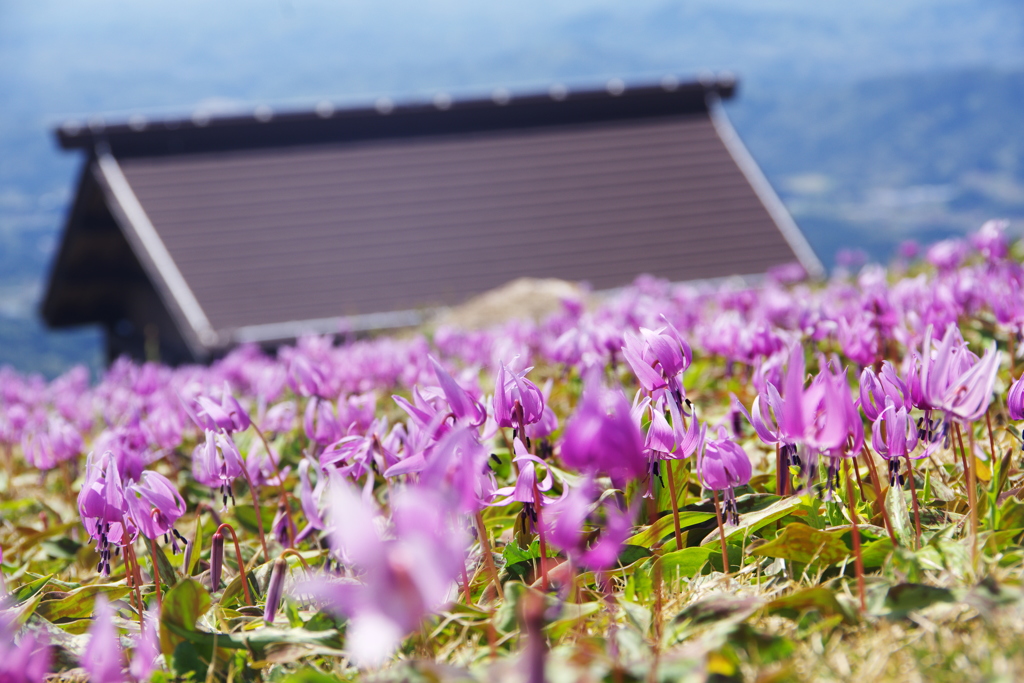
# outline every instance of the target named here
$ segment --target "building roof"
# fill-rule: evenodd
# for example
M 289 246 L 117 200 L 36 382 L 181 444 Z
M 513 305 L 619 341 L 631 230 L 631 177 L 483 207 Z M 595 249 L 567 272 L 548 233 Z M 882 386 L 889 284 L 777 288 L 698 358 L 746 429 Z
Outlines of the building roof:
M 677 281 L 762 273 L 772 266 L 799 260 L 812 275 L 822 267 L 720 111 L 717 99 L 733 95 L 733 81 L 627 87 L 617 80 L 604 89 L 575 92 L 558 86 L 547 93 L 517 97 L 501 90 L 491 98 L 460 101 L 441 95 L 428 102 L 398 104 L 382 99 L 367 107 L 339 109 L 324 104 L 308 112 L 276 113 L 264 107 L 243 116 L 80 126 L 66 123 L 56 133 L 63 148 L 86 150 L 88 157 L 76 206 L 88 195 L 103 199 L 138 262 L 147 276 L 197 359 L 242 341 L 282 341 L 304 333 L 415 324 L 425 308 L 450 305 L 524 275 L 589 281 L 596 290 L 622 286 L 644 272 Z M 82 292 L 64 270 L 87 239 L 73 209 L 43 310 L 50 325 L 82 323 Z

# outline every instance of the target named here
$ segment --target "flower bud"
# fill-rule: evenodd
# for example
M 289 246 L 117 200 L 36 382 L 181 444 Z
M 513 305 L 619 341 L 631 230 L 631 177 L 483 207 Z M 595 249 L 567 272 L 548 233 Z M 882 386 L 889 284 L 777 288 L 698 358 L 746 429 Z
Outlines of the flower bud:
M 279 606 L 283 591 L 284 582 L 288 566 L 285 558 L 279 557 L 274 562 L 268 587 L 266 601 L 264 617 L 267 624 L 272 624 Z
M 221 580 L 223 566 L 224 546 L 224 537 L 219 530 L 212 536 L 211 553 L 211 590 L 215 591 L 219 588 Z

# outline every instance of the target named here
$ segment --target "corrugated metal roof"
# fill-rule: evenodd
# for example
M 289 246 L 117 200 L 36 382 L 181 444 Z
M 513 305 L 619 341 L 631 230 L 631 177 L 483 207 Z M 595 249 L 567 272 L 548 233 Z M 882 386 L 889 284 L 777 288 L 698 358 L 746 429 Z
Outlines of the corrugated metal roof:
M 795 258 L 792 250 L 728 152 L 705 113 L 664 120 L 619 123 L 582 130 L 565 128 L 331 147 L 289 148 L 204 155 L 128 159 L 120 162 L 126 178 L 215 330 L 288 321 L 452 304 L 521 276 L 586 280 L 599 289 L 625 285 L 643 271 L 677 281 L 758 272 Z
M 397 104 L 248 116 L 60 127 L 57 136 L 63 146 L 91 151 L 83 187 L 98 190 L 196 359 L 240 341 L 283 340 L 302 331 L 337 331 L 341 317 L 351 329 L 409 323 L 426 307 L 455 304 L 521 276 L 586 281 L 598 290 L 622 286 L 643 272 L 677 281 L 758 274 L 773 266 L 798 260 L 814 275 L 820 264 L 715 103 L 735 89 L 733 80 L 681 84 L 670 79 L 657 86 L 626 88 L 620 81 L 602 90 L 508 96 L 477 100 Z M 52 276 L 44 310 L 51 324 L 67 324 L 71 276 L 60 268 Z M 70 217 L 64 241 L 89 239 L 82 212 L 75 210 Z

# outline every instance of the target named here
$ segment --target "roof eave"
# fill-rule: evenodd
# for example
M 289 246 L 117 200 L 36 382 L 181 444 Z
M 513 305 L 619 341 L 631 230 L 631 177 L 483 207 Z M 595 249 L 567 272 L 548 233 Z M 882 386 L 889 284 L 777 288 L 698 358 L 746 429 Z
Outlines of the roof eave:
M 708 100 L 710 118 L 718 134 L 735 162 L 768 212 L 770 216 L 793 251 L 798 261 L 812 279 L 822 279 L 826 273 L 824 266 L 762 171 L 747 149 L 729 120 L 718 98 L 712 94 Z
M 212 352 L 223 345 L 221 338 L 213 328 L 201 306 L 177 266 L 124 175 L 118 163 L 108 150 L 101 147 L 96 149 L 95 156 L 90 166 L 90 171 L 104 194 L 109 210 L 118 224 L 178 327 L 189 349 L 197 360 L 207 359 Z

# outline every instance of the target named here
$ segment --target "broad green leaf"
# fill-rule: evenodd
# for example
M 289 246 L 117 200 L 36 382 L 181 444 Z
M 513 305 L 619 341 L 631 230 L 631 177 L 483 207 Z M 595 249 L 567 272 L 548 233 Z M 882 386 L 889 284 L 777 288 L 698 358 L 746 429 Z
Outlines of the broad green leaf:
M 777 501 L 763 509 L 740 516 L 740 523 L 735 526 L 727 526 L 725 532 L 727 540 L 737 536 L 742 537 L 752 534 L 761 528 L 785 516 L 801 505 L 802 499 L 798 496 L 791 496 Z M 703 540 L 702 545 L 706 546 L 719 542 L 719 533 L 716 528 Z
M 645 547 L 626 544 L 621 550 L 617 559 L 617 563 L 621 566 L 627 566 L 642 558 L 651 556 L 651 552 Z
M 159 573 L 160 580 L 162 585 L 172 585 L 176 584 L 179 578 L 179 574 L 168 559 L 162 548 L 157 545 L 155 548 L 155 563 Z M 146 544 L 150 546 L 150 556 L 151 564 L 154 560 L 153 552 L 154 546 L 148 543 Z
M 653 524 L 642 528 L 638 533 L 627 539 L 625 543 L 629 545 L 651 548 L 659 542 L 674 535 L 674 520 L 672 515 L 668 514 L 660 518 Z M 679 515 L 680 526 L 681 530 L 707 521 L 715 518 L 715 514 L 691 511 L 681 511 Z
M 681 578 L 691 578 L 699 573 L 706 563 L 710 555 L 715 551 L 711 547 L 697 546 L 667 553 L 659 558 L 653 558 L 641 565 L 641 570 L 646 571 L 649 577 L 653 572 L 656 560 L 660 565 L 663 580 L 673 582 Z
M 912 547 L 915 539 L 915 532 L 912 521 L 910 519 L 904 491 L 897 486 L 890 486 L 887 491 L 885 499 L 885 506 L 896 537 L 901 545 Z
M 204 539 L 202 519 L 197 516 L 194 532 L 189 546 L 183 555 L 182 562 L 183 562 L 182 573 L 186 576 L 193 576 L 198 565 L 201 550 L 204 546 Z M 188 566 L 184 565 L 186 561 Z
M 211 604 L 210 596 L 204 587 L 194 579 L 186 578 L 175 585 L 164 595 L 160 635 L 161 649 L 166 658 L 171 656 L 182 641 L 181 631 L 194 631 L 197 619 L 208 610 Z
M 1024 502 L 1010 495 L 1002 504 L 999 508 L 999 523 L 998 528 L 1002 530 L 1020 528 L 1024 528 Z
M 689 621 L 694 626 L 717 622 L 739 623 L 749 617 L 761 606 L 761 602 L 755 598 L 736 597 L 728 594 L 716 594 L 688 605 L 675 617 L 674 621 L 679 622 Z
M 831 565 L 842 561 L 850 556 L 850 551 L 841 538 L 842 532 L 830 532 L 820 531 L 804 524 L 789 524 L 771 541 L 750 550 L 751 554 L 768 557 L 775 557 L 806 564 Z
M 887 537 L 883 539 L 878 539 L 862 545 L 861 550 L 863 565 L 866 568 L 872 568 L 881 567 L 893 550 L 892 540 Z
M 248 532 L 256 533 L 258 528 L 256 512 L 254 506 L 250 504 L 234 505 L 234 515 L 242 527 L 244 527 Z M 276 507 L 261 505 L 261 520 L 263 525 L 264 533 L 270 534 L 272 530 L 272 524 L 276 511 Z
M 52 622 L 63 619 L 78 619 L 92 616 L 96 596 L 103 593 L 110 602 L 121 598 L 131 593 L 131 588 L 123 584 L 100 584 L 84 586 L 67 593 L 63 593 L 54 599 L 45 599 L 36 606 L 35 614 Z M 43 594 L 44 598 L 51 594 Z
M 50 574 L 36 579 L 20 586 L 12 591 L 11 595 L 16 602 L 21 602 L 29 598 L 38 593 L 50 582 L 54 575 Z
M 602 603 L 592 602 L 578 604 L 566 604 L 563 608 L 562 615 L 557 619 L 546 625 L 544 629 L 548 636 L 553 639 L 559 639 L 573 627 L 590 616 L 599 612 L 603 607 Z
M 940 602 L 945 603 L 954 602 L 956 598 L 951 590 L 922 584 L 903 583 L 890 587 L 886 593 L 880 612 L 891 617 L 904 617 L 912 611 L 919 610 Z
M 839 615 L 848 623 L 854 623 L 856 619 L 854 614 L 848 612 L 837 599 L 833 591 L 821 586 L 815 586 L 797 591 L 769 602 L 765 607 L 768 614 L 777 614 L 790 618 L 795 618 L 808 611 L 815 610 L 823 617 Z
M 342 643 L 339 634 L 336 630 L 310 631 L 303 629 L 285 629 L 262 627 L 249 632 L 227 633 L 214 633 L 185 628 L 175 623 L 162 621 L 170 633 L 196 646 L 200 646 L 204 649 L 213 647 L 246 650 L 254 656 L 253 666 L 259 666 L 261 662 L 276 662 L 293 661 L 295 655 L 301 656 L 319 654 L 341 656 Z

